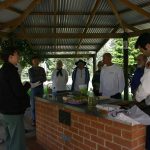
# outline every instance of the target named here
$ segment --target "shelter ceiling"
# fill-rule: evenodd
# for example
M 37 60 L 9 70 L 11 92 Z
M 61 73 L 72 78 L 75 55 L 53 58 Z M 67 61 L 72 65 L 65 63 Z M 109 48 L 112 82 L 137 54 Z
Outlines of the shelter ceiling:
M 72 55 L 79 54 L 85 56 L 94 56 L 102 47 L 106 43 L 109 38 L 122 38 L 125 31 L 128 33 L 129 37 L 136 36 L 145 31 L 150 31 L 150 0 L 84 0 L 0 0 L 0 36 L 3 37 L 8 35 L 8 33 L 13 32 L 17 38 L 26 39 L 30 44 L 34 51 L 40 51 L 48 56 L 59 54 Z

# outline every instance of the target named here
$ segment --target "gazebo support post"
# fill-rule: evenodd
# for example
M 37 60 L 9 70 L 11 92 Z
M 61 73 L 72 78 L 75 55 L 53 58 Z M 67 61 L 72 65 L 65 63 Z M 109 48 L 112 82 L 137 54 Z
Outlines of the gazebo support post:
M 96 53 L 93 57 L 93 75 L 96 70 L 96 59 L 97 55 Z
M 123 64 L 124 72 L 125 81 L 124 96 L 124 100 L 128 100 L 129 96 L 128 98 L 128 34 L 126 33 L 124 33 L 123 40 L 123 60 L 124 60 Z

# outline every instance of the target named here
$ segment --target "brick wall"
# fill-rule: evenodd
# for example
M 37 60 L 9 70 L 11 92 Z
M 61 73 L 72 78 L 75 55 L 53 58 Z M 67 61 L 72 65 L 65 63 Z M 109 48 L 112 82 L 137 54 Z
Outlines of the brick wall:
M 71 112 L 71 126 L 69 126 L 59 123 L 58 116 L 59 109 L 62 109 L 61 105 L 53 104 L 49 103 L 45 101 L 45 102 L 38 100 L 36 103 L 36 115 L 37 119 L 36 128 L 36 134 L 38 143 L 42 145 L 46 150 L 144 150 L 145 142 L 145 127 L 141 125 L 131 126 L 120 123 L 106 119 L 88 115 L 81 113 L 65 109 L 65 111 Z

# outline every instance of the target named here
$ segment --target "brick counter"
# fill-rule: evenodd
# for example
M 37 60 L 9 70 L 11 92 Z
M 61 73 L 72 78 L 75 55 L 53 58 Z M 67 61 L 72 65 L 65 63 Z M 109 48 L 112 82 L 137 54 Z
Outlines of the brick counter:
M 64 110 L 71 113 L 71 126 L 69 126 L 59 123 L 59 110 L 65 108 L 60 105 L 46 101 L 40 100 L 40 98 L 37 98 L 36 105 L 36 135 L 38 143 L 42 145 L 46 150 L 144 150 L 145 144 L 145 126 L 139 125 L 132 126 L 109 120 L 105 118 L 102 118 L 75 111 L 68 109 Z

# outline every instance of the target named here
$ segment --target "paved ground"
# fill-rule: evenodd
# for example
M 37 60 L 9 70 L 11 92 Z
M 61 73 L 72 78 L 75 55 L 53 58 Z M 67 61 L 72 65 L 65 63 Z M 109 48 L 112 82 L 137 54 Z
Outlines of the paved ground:
M 27 110 L 25 114 L 24 123 L 25 121 L 25 128 L 30 132 L 26 133 L 26 138 L 29 139 L 33 137 L 35 137 L 35 128 L 31 126 L 31 120 L 30 115 L 31 117 L 30 112 L 30 108 L 28 109 Z M 0 123 L 0 138 L 4 138 L 5 140 L 5 134 L 4 129 L 1 122 Z M 0 150 L 5 150 L 5 142 L 4 144 L 0 144 Z M 1 119 L 1 113 L 0 115 L 0 121 Z M 27 150 L 29 150 L 28 147 Z

